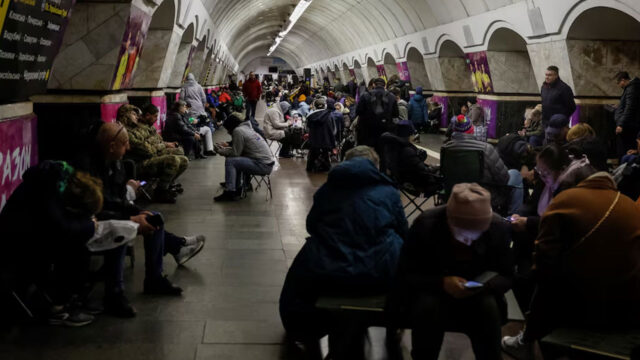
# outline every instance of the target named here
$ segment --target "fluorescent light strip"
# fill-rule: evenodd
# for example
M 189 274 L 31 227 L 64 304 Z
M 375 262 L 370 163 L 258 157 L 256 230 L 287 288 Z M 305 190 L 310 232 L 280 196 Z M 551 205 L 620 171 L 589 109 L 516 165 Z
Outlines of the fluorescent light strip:
M 300 1 L 289 18 L 287 27 L 277 35 L 273 45 L 270 48 L 267 56 L 269 56 L 273 53 L 280 43 L 292 28 L 310 4 L 311 4 L 312 0 L 300 0 Z

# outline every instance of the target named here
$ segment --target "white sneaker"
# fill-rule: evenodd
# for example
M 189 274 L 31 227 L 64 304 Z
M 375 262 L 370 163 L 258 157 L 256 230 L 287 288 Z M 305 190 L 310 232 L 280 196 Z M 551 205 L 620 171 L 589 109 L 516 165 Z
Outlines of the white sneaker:
M 509 355 L 519 360 L 534 360 L 534 351 L 533 342 L 527 342 L 523 341 L 523 330 L 518 335 L 514 336 L 507 336 L 502 338 L 501 344 L 502 350 Z
M 204 235 L 198 235 L 196 236 L 186 236 L 184 237 L 185 241 L 185 246 L 196 245 L 194 244 L 200 243 L 204 243 L 206 239 Z
M 173 254 L 174 258 L 178 265 L 182 265 L 184 264 L 200 252 L 204 246 L 204 237 L 202 237 L 202 241 L 196 241 L 196 243 L 191 245 L 186 245 L 180 249 L 179 253 L 174 255 Z

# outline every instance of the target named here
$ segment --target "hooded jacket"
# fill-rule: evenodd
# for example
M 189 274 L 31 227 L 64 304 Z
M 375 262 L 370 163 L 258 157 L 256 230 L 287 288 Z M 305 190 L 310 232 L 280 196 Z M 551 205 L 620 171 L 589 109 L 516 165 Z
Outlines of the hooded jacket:
M 417 92 L 409 102 L 408 113 L 408 120 L 415 124 L 420 124 L 426 122 L 428 118 L 428 107 L 422 94 L 417 94 Z
M 307 126 L 309 129 L 309 143 L 312 148 L 334 148 L 336 143 L 335 134 L 335 121 L 334 123 L 331 109 L 319 109 L 310 113 L 307 118 Z
M 265 137 L 270 140 L 274 140 L 278 141 L 283 139 L 285 137 L 285 133 L 284 129 L 288 128 L 289 126 L 284 117 L 284 114 L 288 112 L 291 106 L 288 102 L 281 102 L 276 104 L 267 110 L 264 116 L 264 122 L 263 120 L 264 127 Z
M 264 138 L 254 131 L 249 121 L 243 121 L 232 131 L 232 148 L 220 152 L 223 156 L 232 157 L 246 157 L 257 160 L 266 165 L 273 165 L 275 161 L 271 152 Z M 242 114 L 237 113 L 233 114 L 239 118 L 243 118 Z
M 309 298 L 312 307 L 318 294 L 340 291 L 385 291 L 394 276 L 401 247 L 408 230 L 408 226 L 398 193 L 390 179 L 378 171 L 370 160 L 363 158 L 357 158 L 340 163 L 330 171 L 327 181 L 314 195 L 314 203 L 307 217 L 307 230 L 310 235 L 294 260 L 287 276 L 280 301 L 281 311 L 291 305 L 299 297 Z
M 201 115 L 206 115 L 205 109 L 205 105 L 207 101 L 206 95 L 203 89 L 197 82 L 193 74 L 189 73 L 185 82 L 180 92 L 180 98 L 190 104 L 192 113 L 198 116 Z
M 626 86 L 623 93 L 618 107 L 615 112 L 615 117 L 616 125 L 621 127 L 626 131 L 630 131 L 636 134 L 640 128 L 640 79 L 636 77 Z
M 595 174 L 583 181 L 576 187 L 562 192 L 554 198 L 541 220 L 540 233 L 535 243 L 534 262 L 534 271 L 539 282 L 557 282 L 570 298 L 575 300 L 570 303 L 583 314 L 588 313 L 590 320 L 603 322 L 624 321 L 637 325 L 640 320 L 640 310 L 637 305 L 640 301 L 640 222 L 633 220 L 640 218 L 640 208 L 630 199 L 618 192 L 614 181 L 608 173 L 601 172 Z

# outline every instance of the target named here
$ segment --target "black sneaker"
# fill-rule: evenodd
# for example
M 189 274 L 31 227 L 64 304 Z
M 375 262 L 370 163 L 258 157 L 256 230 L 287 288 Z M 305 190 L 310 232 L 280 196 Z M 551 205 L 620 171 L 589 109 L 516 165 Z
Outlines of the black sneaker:
M 137 312 L 126 297 L 122 292 L 118 292 L 114 293 L 105 295 L 104 302 L 104 312 L 111 315 L 122 318 L 131 318 L 135 317 Z
M 144 283 L 144 293 L 148 295 L 170 295 L 177 296 L 181 295 L 183 290 L 179 287 L 172 284 L 165 275 L 156 279 L 151 279 L 145 278 Z
M 225 190 L 222 194 L 216 197 L 214 197 L 214 201 L 217 202 L 227 202 L 236 201 L 240 199 L 240 198 L 237 191 L 231 191 Z
M 84 326 L 90 324 L 94 321 L 95 317 L 94 316 L 81 311 L 61 307 L 60 309 L 56 309 L 49 315 L 48 320 L 50 325 L 73 327 L 79 327 Z
M 206 151 L 204 154 L 207 156 L 216 156 L 217 154 L 213 151 Z

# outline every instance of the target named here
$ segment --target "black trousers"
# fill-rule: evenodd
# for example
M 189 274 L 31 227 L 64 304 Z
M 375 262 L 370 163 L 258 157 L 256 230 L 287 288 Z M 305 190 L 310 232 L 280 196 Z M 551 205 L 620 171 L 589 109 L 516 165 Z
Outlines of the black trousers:
M 465 299 L 455 299 L 447 295 L 436 295 L 424 294 L 418 297 L 413 306 L 411 319 L 412 325 L 412 356 L 414 360 L 438 359 L 445 331 L 451 331 L 462 332 L 469 336 L 476 359 L 481 360 L 489 359 L 494 360 L 501 359 L 501 330 L 502 318 L 498 303 L 495 296 L 487 293 L 481 293 Z

